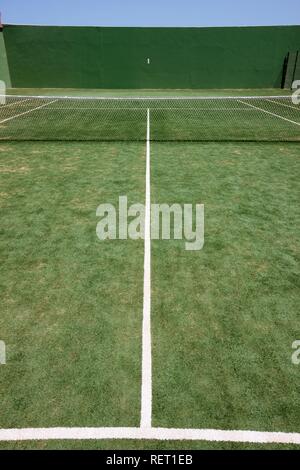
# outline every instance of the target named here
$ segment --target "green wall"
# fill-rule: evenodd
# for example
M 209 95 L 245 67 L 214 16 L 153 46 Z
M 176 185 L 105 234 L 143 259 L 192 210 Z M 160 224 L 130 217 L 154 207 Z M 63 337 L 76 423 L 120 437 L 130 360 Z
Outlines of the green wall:
M 300 50 L 300 26 L 271 27 L 185 28 L 121 28 L 99 27 L 60 27 L 18 26 L 9 25 L 4 27 L 4 35 L 12 84 L 15 87 L 57 87 L 80 88 L 257 88 L 280 87 L 281 83 L 284 59 L 288 51 Z M 147 65 L 147 57 L 151 58 L 151 64 Z
M 8 64 L 6 50 L 4 39 L 2 30 L 1 32 L 0 30 L 0 80 L 4 81 L 6 85 L 7 88 L 11 87 L 11 82 Z

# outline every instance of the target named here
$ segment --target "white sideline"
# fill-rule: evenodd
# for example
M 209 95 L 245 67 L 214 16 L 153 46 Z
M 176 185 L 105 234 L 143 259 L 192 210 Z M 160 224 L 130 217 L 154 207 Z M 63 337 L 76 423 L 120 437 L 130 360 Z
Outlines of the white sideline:
M 96 440 L 103 439 L 123 439 L 174 440 L 191 440 L 217 442 L 263 443 L 264 444 L 272 443 L 285 444 L 296 444 L 300 445 L 300 433 L 274 432 L 267 432 L 240 430 L 193 429 L 159 428 L 109 427 L 105 428 L 79 428 L 81 427 L 67 428 L 58 427 L 56 428 L 34 428 L 12 429 L 0 429 L 0 441 L 50 440 L 81 440 L 92 439 Z
M 283 120 L 299 126 L 300 126 L 300 123 L 293 121 L 282 116 L 271 112 L 263 109 L 263 108 L 258 107 L 251 104 L 245 102 L 241 100 L 239 100 L 237 101 L 252 108 L 256 109 L 265 113 L 281 119 Z
M 297 105 L 293 106 L 289 105 L 274 101 L 275 100 L 267 99 L 266 101 L 279 105 L 290 108 L 290 109 L 294 109 L 298 111 L 300 111 L 300 107 L 295 106 Z
M 16 118 L 30 113 L 34 111 L 42 108 L 56 102 L 59 100 L 55 100 L 37 107 L 22 113 L 18 114 L 6 119 L 0 121 L 0 124 L 10 121 Z
M 146 190 L 145 200 L 144 255 L 144 270 L 143 305 L 142 347 L 142 376 L 141 399 L 141 428 L 151 428 L 152 410 L 152 363 L 151 340 L 151 247 L 150 224 L 150 137 L 150 111 L 148 108 L 147 113 L 146 155 Z

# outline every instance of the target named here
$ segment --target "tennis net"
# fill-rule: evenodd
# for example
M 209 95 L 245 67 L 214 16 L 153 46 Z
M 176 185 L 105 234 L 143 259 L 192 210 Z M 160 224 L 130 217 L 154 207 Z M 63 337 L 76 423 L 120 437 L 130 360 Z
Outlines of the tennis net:
M 147 110 L 149 110 L 151 129 L 150 138 L 154 141 L 300 141 L 300 105 L 294 104 L 290 96 L 178 97 L 71 97 L 49 96 L 21 96 L 12 95 L 1 97 L 0 112 L 0 140 L 53 140 L 90 141 L 141 141 L 146 139 Z

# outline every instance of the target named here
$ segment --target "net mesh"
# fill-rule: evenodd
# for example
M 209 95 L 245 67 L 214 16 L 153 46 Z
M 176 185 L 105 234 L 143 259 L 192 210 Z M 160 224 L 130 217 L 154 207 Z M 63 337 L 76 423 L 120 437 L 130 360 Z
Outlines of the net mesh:
M 150 137 L 152 141 L 300 141 L 300 105 L 294 104 L 290 96 L 246 97 L 190 97 L 112 98 L 18 96 L 1 96 L 0 113 L 0 140 L 27 140 L 122 141 L 142 141 L 146 139 L 147 109 L 150 111 L 151 132 Z

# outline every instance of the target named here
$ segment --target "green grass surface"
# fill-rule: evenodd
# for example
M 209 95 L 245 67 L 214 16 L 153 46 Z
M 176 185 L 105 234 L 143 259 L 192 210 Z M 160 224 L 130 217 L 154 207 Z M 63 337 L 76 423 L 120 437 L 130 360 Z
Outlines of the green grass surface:
M 292 344 L 299 336 L 299 241 L 300 217 L 299 204 L 300 150 L 298 144 L 188 144 L 152 144 L 152 201 L 171 203 L 205 203 L 205 246 L 200 252 L 186 252 L 182 241 L 152 241 L 152 304 L 154 387 L 154 426 L 187 428 L 252 429 L 266 431 L 299 431 L 300 410 L 299 387 L 299 368 L 291 363 Z

